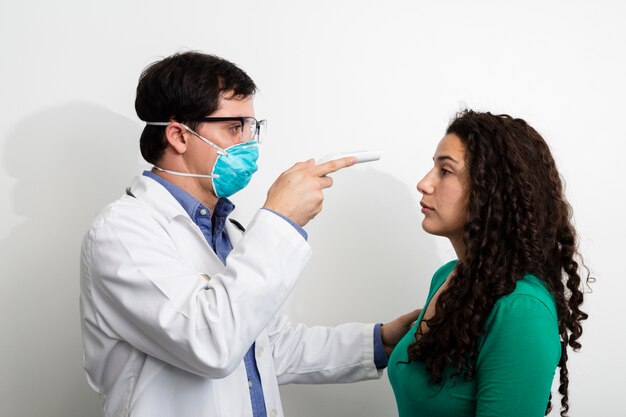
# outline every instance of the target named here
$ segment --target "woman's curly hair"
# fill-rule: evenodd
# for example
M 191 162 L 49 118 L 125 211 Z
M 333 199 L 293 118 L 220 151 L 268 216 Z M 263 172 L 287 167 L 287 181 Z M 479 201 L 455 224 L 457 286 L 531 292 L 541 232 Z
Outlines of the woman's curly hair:
M 426 321 L 428 332 L 417 331 L 415 340 L 408 348 L 409 361 L 423 361 L 433 383 L 442 383 L 444 367 L 450 366 L 455 370 L 452 375 L 472 379 L 475 373 L 475 351 L 477 338 L 484 334 L 486 320 L 497 300 L 515 289 L 517 280 L 530 273 L 543 279 L 556 302 L 561 343 L 560 373 L 561 415 L 565 416 L 569 408 L 568 395 L 567 345 L 578 351 L 583 321 L 589 316 L 580 309 L 583 299 L 584 284 L 591 280 L 585 266 L 575 261 L 581 258 L 577 251 L 576 233 L 572 221 L 571 207 L 565 199 L 561 180 L 549 148 L 539 133 L 523 120 L 508 116 L 464 110 L 458 114 L 447 129 L 447 134 L 456 134 L 466 146 L 466 163 L 469 188 L 468 217 L 462 232 L 466 251 L 463 261 L 456 264 L 455 278 L 436 300 L 434 317 Z M 579 274 L 584 269 L 586 273 L 585 283 Z M 551 410 L 551 396 L 545 413 Z

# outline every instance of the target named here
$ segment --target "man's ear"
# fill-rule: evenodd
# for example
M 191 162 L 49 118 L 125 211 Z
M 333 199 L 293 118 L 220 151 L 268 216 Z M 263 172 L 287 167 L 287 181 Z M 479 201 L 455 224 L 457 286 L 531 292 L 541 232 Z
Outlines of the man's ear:
M 165 132 L 165 137 L 168 142 L 177 153 L 182 154 L 186 152 L 188 144 L 187 140 L 187 135 L 183 134 L 188 131 L 179 123 L 174 122 L 170 122 L 166 127 Z

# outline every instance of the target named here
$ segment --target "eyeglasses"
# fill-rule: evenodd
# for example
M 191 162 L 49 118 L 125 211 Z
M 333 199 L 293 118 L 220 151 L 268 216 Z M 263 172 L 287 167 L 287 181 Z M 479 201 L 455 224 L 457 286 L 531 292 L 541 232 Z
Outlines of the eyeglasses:
M 255 141 L 260 144 L 265 136 L 267 128 L 267 120 L 257 120 L 253 117 L 204 117 L 198 119 L 192 120 L 197 122 L 220 123 L 225 132 L 226 133 L 232 136 L 240 135 L 242 143 L 243 142 Z

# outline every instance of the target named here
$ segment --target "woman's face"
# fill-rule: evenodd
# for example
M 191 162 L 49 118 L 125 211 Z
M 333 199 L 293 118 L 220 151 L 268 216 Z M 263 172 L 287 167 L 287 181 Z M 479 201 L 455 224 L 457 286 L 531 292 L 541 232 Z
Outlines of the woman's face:
M 423 196 L 420 203 L 425 217 L 422 223 L 423 228 L 427 233 L 446 237 L 450 239 L 458 254 L 462 244 L 462 236 L 463 228 L 467 220 L 468 190 L 468 182 L 465 161 L 466 146 L 456 134 L 447 134 L 439 143 L 433 158 L 434 166 L 417 185 L 417 189 Z

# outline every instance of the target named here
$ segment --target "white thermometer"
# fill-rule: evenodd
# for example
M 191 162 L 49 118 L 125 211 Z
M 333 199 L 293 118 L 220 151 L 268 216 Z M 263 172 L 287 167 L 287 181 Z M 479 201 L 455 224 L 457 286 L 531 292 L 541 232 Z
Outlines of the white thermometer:
M 380 153 L 376 151 L 366 150 L 359 150 L 361 151 L 344 152 L 336 153 L 327 155 L 316 161 L 316 164 L 321 164 L 329 161 L 346 157 L 354 157 L 357 159 L 357 163 L 369 162 L 379 160 L 381 157 Z

